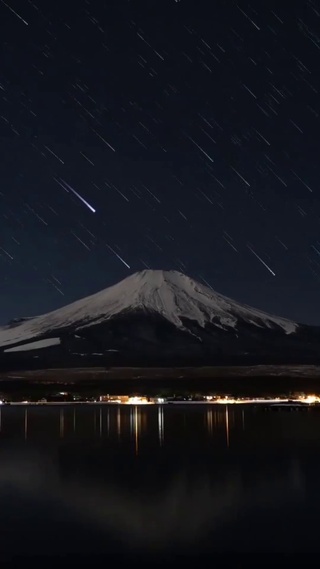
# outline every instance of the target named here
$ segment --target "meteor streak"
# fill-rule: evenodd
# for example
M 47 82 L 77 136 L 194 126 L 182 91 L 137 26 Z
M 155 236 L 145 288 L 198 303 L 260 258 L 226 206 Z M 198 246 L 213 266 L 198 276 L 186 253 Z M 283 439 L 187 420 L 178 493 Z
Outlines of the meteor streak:
M 85 205 L 86 205 L 91 212 L 96 213 L 96 211 L 83 197 L 66 182 L 62 179 L 60 179 L 62 183 L 67 187 L 63 188 L 67 191 L 68 191 L 67 188 L 72 192 L 73 192 L 76 197 Z M 63 187 L 61 183 L 59 181 L 58 183 Z

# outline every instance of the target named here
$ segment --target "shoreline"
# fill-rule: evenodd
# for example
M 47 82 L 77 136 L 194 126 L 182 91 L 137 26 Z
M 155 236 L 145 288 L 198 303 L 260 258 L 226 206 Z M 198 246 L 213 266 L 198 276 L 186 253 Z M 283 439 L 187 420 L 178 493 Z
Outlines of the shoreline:
M 107 406 L 116 407 L 135 407 L 154 406 L 158 407 L 169 406 L 194 406 L 225 407 L 229 406 L 236 407 L 274 407 L 281 406 L 289 408 L 292 407 L 299 407 L 307 409 L 317 408 L 320 409 L 320 399 L 318 396 L 289 398 L 235 398 L 206 396 L 203 400 L 197 399 L 190 400 L 172 399 L 135 397 L 125 396 L 119 396 L 125 398 L 122 401 L 118 399 L 100 400 L 45 401 L 41 400 L 37 401 L 0 401 L 0 407 L 10 407 L 14 406 L 25 407 L 71 406 L 94 406 L 103 407 Z

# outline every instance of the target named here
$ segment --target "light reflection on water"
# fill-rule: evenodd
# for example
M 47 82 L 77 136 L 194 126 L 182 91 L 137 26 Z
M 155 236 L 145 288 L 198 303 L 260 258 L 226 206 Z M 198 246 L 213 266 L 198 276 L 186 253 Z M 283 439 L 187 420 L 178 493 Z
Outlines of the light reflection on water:
M 317 548 L 318 514 L 320 507 L 319 477 L 320 473 L 320 414 L 272 414 L 245 408 L 205 406 L 191 408 L 172 406 L 77 406 L 54 407 L 4 407 L 0 409 L 0 530 L 4 538 L 4 551 L 41 551 L 45 552 L 104 551 L 124 554 L 133 548 L 137 551 L 188 551 L 193 554 L 213 551 L 290 550 Z
M 16 424 L 20 415 L 23 426 L 24 438 L 47 436 L 48 430 L 42 431 L 39 424 L 39 418 L 48 427 L 51 421 L 50 433 L 54 434 L 53 423 L 58 416 L 57 433 L 61 439 L 83 432 L 79 418 L 86 419 L 86 428 L 88 415 L 92 416 L 93 433 L 87 431 L 87 435 L 92 435 L 102 437 L 113 437 L 116 430 L 118 438 L 130 436 L 133 441 L 136 455 L 139 451 L 139 439 L 142 433 L 148 430 L 149 422 L 154 420 L 155 415 L 157 415 L 157 424 L 159 445 L 163 446 L 165 429 L 165 414 L 166 406 L 160 405 L 156 406 L 156 410 L 152 413 L 150 409 L 143 406 L 126 406 L 120 405 L 108 406 L 104 405 L 88 406 L 84 414 L 84 406 L 72 406 L 38 407 L 30 405 L 20 407 L 0 407 L 0 433 L 6 433 L 6 424 L 3 432 L 3 415 L 9 419 L 10 429 L 10 435 L 18 438 L 19 431 L 12 430 L 13 424 L 10 416 L 14 415 Z M 222 430 L 222 425 L 225 432 L 226 447 L 230 445 L 230 423 L 235 427 L 235 411 L 228 406 L 214 408 L 211 404 L 205 409 L 201 409 L 204 419 L 205 427 L 209 436 L 213 436 Z M 194 417 L 194 410 L 184 408 L 182 413 L 177 413 L 185 424 L 186 417 L 190 412 Z M 244 431 L 244 409 L 241 413 L 242 428 Z M 238 429 L 240 424 L 236 424 Z

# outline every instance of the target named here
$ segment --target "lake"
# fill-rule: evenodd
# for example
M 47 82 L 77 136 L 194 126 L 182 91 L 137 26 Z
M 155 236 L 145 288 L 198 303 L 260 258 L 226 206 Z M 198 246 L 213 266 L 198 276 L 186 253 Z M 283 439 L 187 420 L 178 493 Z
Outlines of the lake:
M 225 559 L 250 560 L 259 564 L 260 554 L 309 554 L 320 550 L 318 539 L 320 526 L 320 413 L 309 411 L 304 413 L 266 412 L 252 408 L 200 405 L 128 406 L 70 405 L 66 406 L 5 406 L 0 409 L 0 528 L 2 557 L 8 559 L 17 556 L 72 556 L 67 559 L 93 559 L 102 555 L 118 562 L 135 560 L 174 564 L 177 559 L 196 561 L 210 557 L 217 565 Z

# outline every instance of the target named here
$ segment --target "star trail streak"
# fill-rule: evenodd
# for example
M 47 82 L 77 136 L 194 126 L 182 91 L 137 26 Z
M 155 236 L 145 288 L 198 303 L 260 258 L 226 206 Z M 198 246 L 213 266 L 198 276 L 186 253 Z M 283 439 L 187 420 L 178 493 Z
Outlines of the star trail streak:
M 248 245 L 247 246 L 248 248 L 252 253 L 263 265 L 273 276 L 276 276 L 275 272 L 270 268 L 266 262 L 264 262 L 262 258 Z
M 20 20 L 27 26 L 28 26 L 28 22 L 25 20 L 11 7 L 3 0 L 1 0 L 1 3 L 9 10 Z

